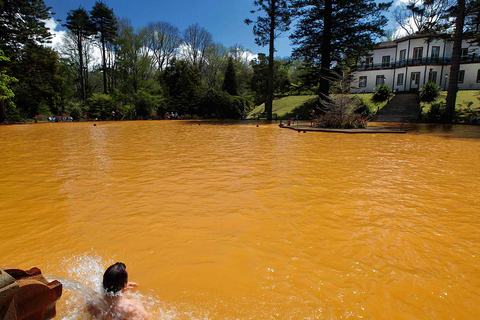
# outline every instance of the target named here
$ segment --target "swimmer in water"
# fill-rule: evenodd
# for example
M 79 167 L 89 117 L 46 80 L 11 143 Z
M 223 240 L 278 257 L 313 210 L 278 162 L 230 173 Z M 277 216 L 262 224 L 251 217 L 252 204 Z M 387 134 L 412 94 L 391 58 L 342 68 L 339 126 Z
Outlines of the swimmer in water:
M 94 319 L 111 320 L 145 320 L 149 319 L 149 316 L 142 304 L 126 297 L 125 294 L 128 289 L 136 286 L 135 283 L 128 282 L 128 275 L 125 264 L 118 262 L 106 269 L 103 278 L 103 286 L 105 291 L 104 300 L 108 306 L 108 310 L 103 310 L 91 303 L 87 303 L 87 308 L 90 314 L 96 318 Z

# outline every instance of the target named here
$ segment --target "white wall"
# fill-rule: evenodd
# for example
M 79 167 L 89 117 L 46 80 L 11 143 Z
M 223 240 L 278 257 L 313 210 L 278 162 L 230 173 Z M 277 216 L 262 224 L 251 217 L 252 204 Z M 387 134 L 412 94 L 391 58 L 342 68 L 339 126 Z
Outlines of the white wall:
M 385 84 L 391 87 L 392 80 L 393 76 L 394 69 L 384 69 L 382 70 L 372 70 L 356 72 L 354 74 L 354 83 L 352 87 L 352 92 L 358 93 L 365 92 L 374 92 L 376 85 L 376 78 L 379 74 L 385 76 Z M 367 76 L 367 83 L 366 87 L 359 87 L 359 80 L 360 76 Z
M 411 90 L 411 78 L 413 72 L 420 72 L 419 89 L 428 81 L 428 77 L 430 70 L 437 72 L 436 84 L 441 86 L 442 91 L 445 87 L 445 75 L 449 75 L 450 71 L 450 66 L 446 65 L 442 66 L 436 65 L 422 65 L 420 66 L 412 66 L 393 69 L 368 70 L 355 72 L 354 75 L 355 84 L 353 85 L 352 92 L 374 92 L 376 85 L 376 75 L 385 75 L 385 84 L 394 90 L 403 91 Z M 410 46 L 408 50 L 409 39 L 398 43 L 396 48 L 391 48 L 377 49 L 373 51 L 373 64 L 381 64 L 383 56 L 390 55 L 390 62 L 394 62 L 396 57 L 398 62 L 400 58 L 400 51 L 404 49 L 408 51 L 405 58 L 412 59 L 414 48 L 419 47 L 423 47 L 423 58 L 431 56 L 432 47 L 436 46 L 440 47 L 439 57 L 451 57 L 452 47 L 453 43 L 448 41 L 445 47 L 443 40 L 439 39 L 432 40 L 429 45 L 424 38 L 410 39 Z M 477 83 L 477 73 L 480 68 L 480 63 L 466 63 L 460 65 L 460 70 L 465 70 L 464 82 L 458 85 L 460 90 L 480 90 L 480 83 Z M 480 55 L 480 46 L 470 44 L 466 39 L 462 44 L 462 48 L 469 48 L 469 55 L 473 54 Z M 358 81 L 360 76 L 367 76 L 367 83 L 366 87 L 359 87 Z M 402 85 L 397 85 L 397 77 L 399 73 L 404 73 L 404 80 Z
M 460 84 L 460 82 L 458 85 L 460 90 L 474 90 L 472 89 L 479 90 L 480 88 L 480 83 L 476 83 L 477 77 L 477 73 L 480 68 L 480 63 L 476 64 L 465 64 L 460 66 L 460 70 L 465 70 L 465 73 L 464 82 Z
M 384 49 L 379 49 L 374 51 L 373 58 L 373 63 L 376 64 L 381 64 L 383 56 L 390 56 L 390 62 L 394 62 L 395 60 L 395 48 L 386 48 Z

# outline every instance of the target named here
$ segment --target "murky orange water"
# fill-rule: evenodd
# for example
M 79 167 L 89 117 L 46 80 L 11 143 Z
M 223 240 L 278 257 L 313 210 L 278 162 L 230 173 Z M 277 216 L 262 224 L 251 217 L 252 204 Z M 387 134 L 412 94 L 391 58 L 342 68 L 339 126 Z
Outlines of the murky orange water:
M 477 319 L 480 313 L 480 127 L 425 127 L 405 135 L 351 135 L 320 133 L 299 133 L 265 124 L 211 123 L 151 121 L 147 122 L 104 122 L 95 127 L 90 123 L 67 123 L 9 126 L 0 126 L 0 263 L 26 268 L 37 265 L 46 273 L 79 278 L 86 277 L 89 259 L 96 261 L 98 273 L 111 262 L 122 261 L 127 264 L 131 280 L 140 283 L 139 291 L 153 302 L 149 305 L 155 316 L 177 319 L 315 319 Z M 71 319 L 72 307 L 64 298 L 58 303 L 60 318 Z

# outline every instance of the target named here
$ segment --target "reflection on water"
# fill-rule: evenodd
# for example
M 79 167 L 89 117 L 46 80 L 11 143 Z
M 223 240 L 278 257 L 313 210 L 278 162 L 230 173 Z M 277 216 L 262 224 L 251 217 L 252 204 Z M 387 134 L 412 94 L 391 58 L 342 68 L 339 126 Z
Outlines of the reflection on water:
M 102 122 L 93 127 L 91 123 L 61 123 L 0 127 L 0 249 L 1 263 L 24 268 L 38 266 L 46 273 L 79 281 L 99 293 L 103 271 L 111 263 L 121 261 L 127 264 L 131 281 L 139 283 L 139 297 L 158 318 L 190 319 L 279 318 L 356 319 L 474 319 L 480 311 L 479 300 L 480 275 L 479 192 L 480 127 L 419 125 L 406 135 L 350 135 L 319 133 L 300 133 L 281 129 L 275 124 L 204 122 L 147 121 L 143 122 Z M 81 319 L 85 317 L 81 294 L 66 293 L 58 304 L 62 319 Z

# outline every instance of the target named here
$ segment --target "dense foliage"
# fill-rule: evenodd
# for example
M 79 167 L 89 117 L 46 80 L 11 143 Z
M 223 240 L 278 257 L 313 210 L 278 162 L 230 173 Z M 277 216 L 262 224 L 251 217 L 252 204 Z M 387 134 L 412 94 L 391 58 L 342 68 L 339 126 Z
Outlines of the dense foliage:
M 307 0 L 256 0 L 254 13 L 260 15 L 252 22 L 257 44 L 268 47 L 268 54 L 259 54 L 254 58 L 252 53 L 238 45 L 229 48 L 215 42 L 211 33 L 197 23 L 180 30 L 166 21 L 149 22 L 146 27 L 135 29 L 127 18 L 117 19 L 114 12 L 101 0 L 96 1 L 92 8 L 79 7 L 68 12 L 63 25 L 68 29 L 60 47 L 53 50 L 46 45 L 52 37 L 44 22 L 52 18 L 51 9 L 41 0 L 1 0 L 0 50 L 5 51 L 5 59 L 0 62 L 2 81 L 0 113 L 0 122 L 22 120 L 42 115 L 70 115 L 75 119 L 160 119 L 173 112 L 184 118 L 240 118 L 245 110 L 250 111 L 257 105 L 265 103 L 266 111 L 271 114 L 271 100 L 276 97 L 317 93 L 322 99 L 313 102 L 300 113 L 307 115 L 314 108 L 318 114 L 351 114 L 356 103 L 346 94 L 351 80 L 342 79 L 342 88 L 337 88 L 335 83 L 341 78 L 349 76 L 349 67 L 382 36 L 386 20 L 382 13 L 391 4 L 365 0 L 342 1 L 336 0 L 311 1 Z M 298 22 L 292 38 L 295 47 L 294 58 L 274 59 L 275 39 L 290 28 L 291 18 Z M 376 101 L 388 99 L 390 92 L 381 87 L 374 97 Z M 478 3 L 469 1 L 469 12 L 478 13 Z M 425 87 L 425 96 L 431 95 L 431 87 Z M 357 113 L 365 113 L 368 109 L 357 108 Z M 337 95 L 335 99 L 327 97 L 331 94 Z
M 262 47 L 268 45 L 269 49 L 268 60 L 268 72 L 265 105 L 265 111 L 267 114 L 267 119 L 272 120 L 272 115 L 274 88 L 274 64 L 275 40 L 284 32 L 289 30 L 291 19 L 290 20 L 291 12 L 289 5 L 289 1 L 283 0 L 255 0 L 254 3 L 257 9 L 252 11 L 252 13 L 258 12 L 264 14 L 257 17 L 255 22 L 249 19 L 244 20 L 246 24 L 254 23 L 253 32 L 255 36 L 255 42 Z
M 7 112 L 12 114 L 15 110 L 15 106 L 13 100 L 15 95 L 11 87 L 13 83 L 17 82 L 17 79 L 6 74 L 6 72 L 2 70 L 0 73 L 0 124 L 7 121 Z M 10 59 L 4 55 L 4 51 L 0 50 L 0 62 L 10 62 Z
M 392 92 L 389 86 L 385 85 L 380 85 L 378 86 L 377 86 L 373 95 L 371 99 L 372 99 L 372 102 L 376 103 L 380 103 L 388 100 L 392 94 Z
M 355 0 L 351 1 L 329 0 L 318 1 L 304 0 L 293 0 L 294 15 L 298 18 L 295 32 L 292 33 L 291 38 L 295 46 L 294 55 L 305 59 L 311 67 L 319 68 L 316 80 L 321 99 L 330 96 L 331 73 L 330 72 L 332 64 L 356 63 L 356 58 L 368 51 L 380 36 L 384 36 L 384 28 L 388 21 L 381 13 L 389 7 L 391 3 L 377 3 L 372 0 Z
M 420 100 L 423 102 L 429 103 L 435 101 L 436 99 L 439 95 L 440 90 L 439 86 L 432 82 L 429 82 L 422 86 L 422 87 L 420 91 Z

